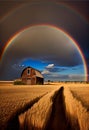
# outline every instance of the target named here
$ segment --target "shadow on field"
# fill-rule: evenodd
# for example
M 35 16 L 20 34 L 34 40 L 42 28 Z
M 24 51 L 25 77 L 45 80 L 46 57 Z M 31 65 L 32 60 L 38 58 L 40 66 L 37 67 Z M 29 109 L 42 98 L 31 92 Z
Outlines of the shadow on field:
M 66 112 L 66 107 L 65 100 L 64 91 L 63 93 L 64 89 L 62 86 L 61 88 L 54 98 L 53 99 L 52 114 L 51 112 L 50 118 L 47 124 L 46 125 L 45 129 L 43 130 L 80 130 L 79 126 L 78 121 L 77 122 L 72 115 L 68 116 L 66 115 L 70 114 Z M 73 122 L 72 124 L 73 120 L 75 122 L 76 121 L 76 126 L 73 126 Z M 71 121 L 72 118 L 72 123 Z
M 54 98 L 53 100 L 53 104 L 52 111 L 50 118 L 45 128 L 45 130 L 70 130 L 71 127 L 66 118 L 66 110 L 65 112 L 66 109 L 64 99 L 65 101 L 63 93 L 64 88 L 62 86 L 61 88 Z
M 67 117 L 68 113 L 66 113 L 66 108 L 65 99 L 64 92 L 63 94 L 64 89 L 62 86 L 60 89 L 55 95 L 52 100 L 53 104 L 52 107 L 52 111 L 50 116 L 46 124 L 45 123 L 45 128 L 36 128 L 35 126 L 31 125 L 30 125 L 29 129 L 28 129 L 26 125 L 23 129 L 20 130 L 76 130 L 80 130 L 79 125 L 80 124 L 76 123 L 78 125 L 74 127 L 76 127 L 75 129 L 73 126 L 71 121 L 71 117 L 73 120 L 73 118 L 71 114 L 70 117 Z M 20 126 L 18 118 L 19 115 L 24 112 L 31 108 L 33 105 L 34 104 L 39 101 L 39 97 L 37 100 L 36 98 L 34 102 L 33 100 L 33 102 L 28 105 L 30 106 L 28 106 L 16 114 L 16 115 L 11 118 L 13 119 L 10 119 L 8 124 L 6 130 L 19 130 L 20 128 Z
M 0 130 L 19 130 L 20 128 L 19 120 L 18 116 L 22 113 L 23 113 L 32 107 L 35 103 L 39 101 L 40 98 L 47 94 L 48 93 L 44 94 L 41 96 L 34 99 L 29 103 L 28 102 L 25 106 L 24 104 L 24 107 L 19 109 L 20 110 L 16 110 L 18 111 L 14 113 L 13 114 L 9 120 L 8 120 L 6 125 L 5 123 L 5 128 L 3 129 L 2 127 Z
M 10 119 L 8 123 L 7 122 L 6 130 L 19 130 L 19 126 L 20 128 L 19 124 L 18 115 L 15 116 L 11 118 L 13 119 Z

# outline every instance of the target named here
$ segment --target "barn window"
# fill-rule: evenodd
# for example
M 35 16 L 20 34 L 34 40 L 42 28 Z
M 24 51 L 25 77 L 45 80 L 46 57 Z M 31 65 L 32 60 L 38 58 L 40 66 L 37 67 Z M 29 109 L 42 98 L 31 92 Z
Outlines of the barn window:
M 28 68 L 28 74 L 30 74 L 30 70 Z

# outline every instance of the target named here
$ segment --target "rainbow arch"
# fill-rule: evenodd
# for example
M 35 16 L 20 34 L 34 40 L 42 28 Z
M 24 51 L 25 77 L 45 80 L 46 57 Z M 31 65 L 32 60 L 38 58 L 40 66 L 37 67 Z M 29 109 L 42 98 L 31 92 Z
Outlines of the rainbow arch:
M 53 25 L 45 24 L 37 24 L 35 25 L 31 25 L 24 28 L 14 34 L 7 42 L 3 49 L 0 59 L 2 61 L 4 57 L 4 55 L 9 46 L 12 44 L 12 40 L 13 41 L 23 32 L 27 29 L 33 26 L 47 26 L 55 28 L 56 30 L 60 30 L 61 31 L 69 37 L 70 40 L 71 38 L 72 42 L 77 49 L 82 59 L 84 67 L 85 77 L 85 81 L 89 80 L 88 79 L 87 77 L 88 71 L 86 62 L 83 52 L 82 53 L 81 49 L 78 44 L 67 32 L 60 28 Z

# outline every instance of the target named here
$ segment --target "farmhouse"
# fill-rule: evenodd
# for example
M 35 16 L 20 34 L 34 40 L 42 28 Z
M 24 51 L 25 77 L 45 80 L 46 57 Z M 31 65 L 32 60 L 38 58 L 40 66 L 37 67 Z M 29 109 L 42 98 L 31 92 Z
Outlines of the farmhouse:
M 22 71 L 21 75 L 22 83 L 29 85 L 42 84 L 43 84 L 44 80 L 43 76 L 40 71 L 37 70 L 31 67 L 27 67 Z

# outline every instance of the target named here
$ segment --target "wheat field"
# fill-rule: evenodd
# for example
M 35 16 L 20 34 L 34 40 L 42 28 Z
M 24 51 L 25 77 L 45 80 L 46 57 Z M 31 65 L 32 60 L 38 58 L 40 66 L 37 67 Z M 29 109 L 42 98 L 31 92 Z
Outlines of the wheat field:
M 89 84 L 83 83 L 56 83 L 48 85 L 14 85 L 11 83 L 0 83 L 0 130 L 89 130 Z

